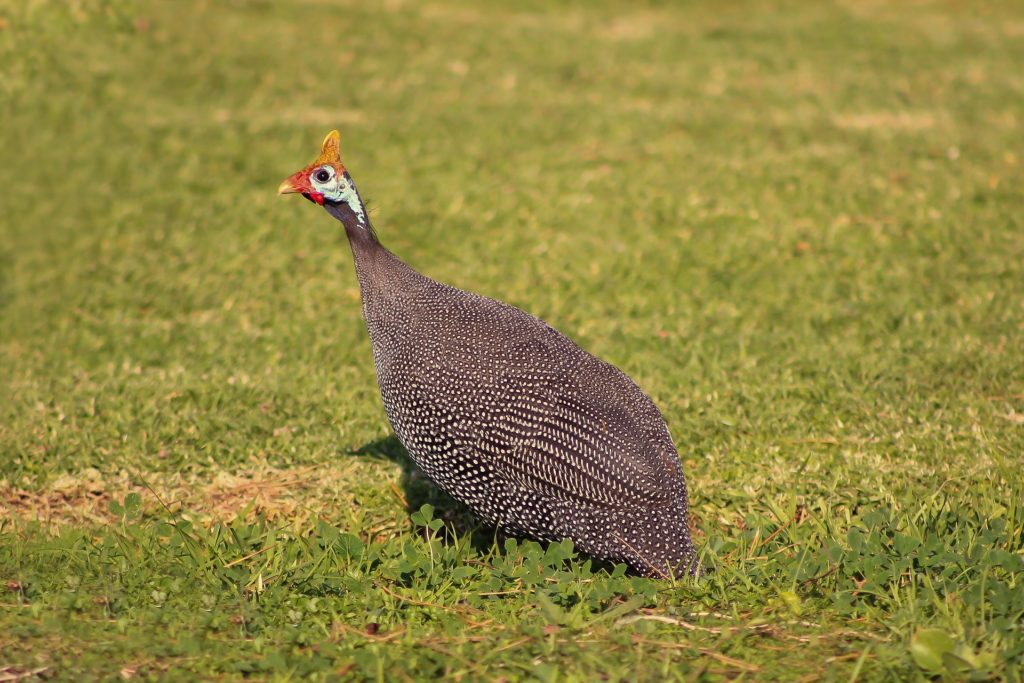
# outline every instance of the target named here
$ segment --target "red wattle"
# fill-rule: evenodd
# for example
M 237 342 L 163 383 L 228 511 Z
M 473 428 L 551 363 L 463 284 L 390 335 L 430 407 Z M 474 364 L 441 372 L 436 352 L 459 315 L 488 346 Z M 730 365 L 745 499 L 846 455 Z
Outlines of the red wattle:
M 319 205 L 323 206 L 324 202 L 324 195 L 321 193 L 312 192 L 314 193 L 310 193 L 310 197 Z

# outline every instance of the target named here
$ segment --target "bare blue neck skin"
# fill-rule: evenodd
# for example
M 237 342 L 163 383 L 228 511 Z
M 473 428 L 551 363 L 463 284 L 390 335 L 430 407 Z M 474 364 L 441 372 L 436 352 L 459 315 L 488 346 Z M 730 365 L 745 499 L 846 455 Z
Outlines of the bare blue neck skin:
M 349 239 L 355 249 L 357 245 L 364 246 L 380 245 L 369 219 L 365 204 L 362 200 L 350 175 L 345 171 L 341 185 L 345 190 L 338 198 L 325 197 L 324 207 L 328 213 L 341 222 L 344 226 Z
M 325 197 L 324 208 L 332 216 L 343 224 L 353 255 L 356 272 L 359 282 L 365 309 L 370 300 L 379 298 L 381 286 L 388 281 L 387 273 L 397 268 L 404 268 L 404 264 L 380 244 L 371 223 L 364 203 L 361 199 L 347 171 L 344 177 L 347 192 L 336 199 Z

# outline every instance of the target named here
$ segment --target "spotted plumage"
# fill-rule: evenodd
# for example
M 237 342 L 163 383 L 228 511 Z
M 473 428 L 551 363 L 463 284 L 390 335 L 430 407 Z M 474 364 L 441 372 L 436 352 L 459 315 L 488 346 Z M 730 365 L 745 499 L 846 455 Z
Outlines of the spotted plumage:
M 621 371 L 589 354 L 541 320 L 512 306 L 442 284 L 414 271 L 379 243 L 354 184 L 339 158 L 337 132 L 330 133 L 319 159 L 281 184 L 280 192 L 299 192 L 321 205 L 344 225 L 353 254 L 382 398 L 395 433 L 424 473 L 451 496 L 469 506 L 479 517 L 511 533 L 546 541 L 571 538 L 579 550 L 600 559 L 625 562 L 639 573 L 656 576 L 696 571 L 696 553 L 689 534 L 687 489 L 679 458 L 662 415 L 650 399 Z

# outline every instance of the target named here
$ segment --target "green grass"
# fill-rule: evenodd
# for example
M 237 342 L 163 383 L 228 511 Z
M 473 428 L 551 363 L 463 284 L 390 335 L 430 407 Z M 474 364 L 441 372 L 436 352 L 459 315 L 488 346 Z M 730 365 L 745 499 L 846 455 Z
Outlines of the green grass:
M 1024 11 L 1010 2 L 581 4 L 519 2 L 484 11 L 470 3 L 1 1 L 0 17 L 0 672 L 81 680 L 101 678 L 325 679 L 684 680 L 890 680 L 934 677 L 1021 680 L 1024 602 L 1024 149 L 1020 148 Z M 496 538 L 416 475 L 391 435 L 379 400 L 349 252 L 339 225 L 307 202 L 275 196 L 277 182 L 313 158 L 324 132 L 340 127 L 345 157 L 386 244 L 425 274 L 529 309 L 635 378 L 663 410 L 685 462 L 708 578 L 674 584 L 633 578 L 575 557 L 570 548 Z

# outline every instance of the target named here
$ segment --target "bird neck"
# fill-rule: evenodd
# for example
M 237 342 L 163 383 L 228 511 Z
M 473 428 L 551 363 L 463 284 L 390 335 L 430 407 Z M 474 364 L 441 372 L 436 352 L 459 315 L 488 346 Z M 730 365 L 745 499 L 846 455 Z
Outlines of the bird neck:
M 343 178 L 347 183 L 347 190 L 342 196 L 341 201 L 324 203 L 324 209 L 342 223 L 344 227 L 355 256 L 358 268 L 361 256 L 367 256 L 378 250 L 383 250 L 373 228 L 365 205 L 359 194 L 357 188 L 349 175 L 346 171 Z
M 341 201 L 324 203 L 324 208 L 343 225 L 351 248 L 363 302 L 364 314 L 368 321 L 375 315 L 378 308 L 402 293 L 395 285 L 406 280 L 396 276 L 396 272 L 409 270 L 405 264 L 381 244 L 373 228 L 365 205 L 361 199 L 351 178 L 346 171 L 345 176 L 349 189 L 343 196 Z

